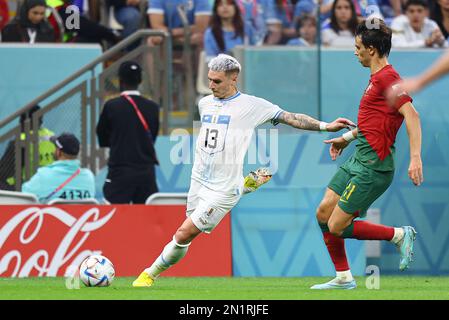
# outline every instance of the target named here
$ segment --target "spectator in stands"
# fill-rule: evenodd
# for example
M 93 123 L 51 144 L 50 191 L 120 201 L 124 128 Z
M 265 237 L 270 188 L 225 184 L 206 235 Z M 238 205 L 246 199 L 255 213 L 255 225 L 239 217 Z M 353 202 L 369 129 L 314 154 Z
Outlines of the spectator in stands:
M 16 190 L 15 167 L 15 140 L 11 140 L 8 145 L 0 161 L 0 189 L 9 190 Z M 39 153 L 39 167 L 44 167 L 54 162 L 55 146 L 49 139 L 54 136 L 54 133 L 48 129 L 42 126 L 43 122 L 42 116 L 38 119 Z M 21 131 L 20 140 L 24 142 L 27 141 L 27 133 L 25 129 L 25 122 L 30 120 L 30 130 L 33 131 L 33 125 L 31 121 L 33 114 L 41 109 L 37 104 L 27 112 L 23 113 L 20 118 L 20 123 Z M 23 179 L 25 176 L 24 168 L 25 166 L 25 151 L 23 147 L 21 149 L 21 162 L 23 173 Z M 33 155 L 34 155 L 32 146 L 29 147 L 30 154 L 28 155 L 31 167 L 33 164 Z
M 360 18 L 366 18 L 370 16 L 375 15 L 375 16 L 383 19 L 383 16 L 380 10 L 378 0 L 352 0 L 353 3 L 355 8 L 356 15 Z
M 181 10 L 185 12 L 189 23 L 191 27 L 191 43 L 203 47 L 203 41 L 204 33 L 209 24 L 211 13 L 211 8 L 208 0 L 151 0 L 149 2 L 148 11 L 150 27 L 153 29 L 168 31 L 171 33 L 174 43 L 182 43 L 184 38 L 184 28 L 182 18 L 179 14 L 178 10 Z M 161 43 L 162 38 L 157 37 L 150 38 L 152 45 L 157 45 Z
M 57 161 L 43 168 L 39 168 L 36 174 L 27 182 L 23 184 L 22 191 L 25 192 L 35 194 L 41 203 L 46 203 L 51 200 L 57 198 L 72 200 L 91 198 L 95 198 L 95 179 L 93 174 L 89 169 L 81 168 L 80 162 L 77 158 L 80 150 L 80 144 L 78 139 L 72 133 L 64 133 L 59 136 L 51 139 L 56 147 L 55 157 Z
M 332 5 L 333 0 L 317 0 L 319 1 L 311 0 L 298 0 L 295 6 L 294 13 L 295 18 L 298 19 L 302 16 L 307 15 L 316 15 L 316 13 L 318 1 L 321 2 L 321 9 L 320 9 L 323 13 L 323 7 L 329 7 L 329 8 L 326 12 L 330 12 Z M 329 2 L 328 4 L 324 5 L 325 1 Z
M 245 44 L 263 45 L 261 44 L 274 45 L 280 43 L 282 36 L 282 23 L 276 16 L 273 0 L 254 0 L 250 1 L 246 0 L 236 0 L 242 14 L 243 19 L 246 32 Z
M 147 10 L 150 28 L 168 32 L 172 35 L 173 51 L 172 55 L 174 83 L 180 88 L 174 91 L 173 100 L 173 110 L 179 110 L 186 107 L 183 104 L 180 92 L 190 92 L 189 81 L 196 82 L 196 72 L 199 61 L 200 52 L 204 49 L 204 33 L 209 25 L 210 19 L 212 12 L 210 4 L 208 0 L 148 0 L 148 10 Z M 151 53 L 147 55 L 147 65 L 149 69 L 145 71 L 149 74 L 150 83 L 155 83 L 160 80 L 155 73 L 150 71 L 157 70 L 157 65 L 160 61 L 155 61 Z M 186 26 L 188 27 L 190 36 L 189 40 L 191 48 L 189 57 L 184 50 Z M 147 42 L 150 47 L 158 46 L 163 42 L 163 37 L 149 37 Z M 193 71 L 189 72 L 187 65 L 191 66 Z M 191 101 L 186 104 L 195 102 Z
M 330 17 L 334 0 L 300 0 L 296 6 L 295 16 L 299 17 L 300 15 L 305 13 L 310 14 L 315 14 L 317 3 L 320 3 L 320 17 L 321 21 L 325 21 Z M 369 16 L 374 14 L 378 17 L 382 18 L 382 14 L 381 10 L 379 6 L 379 0 L 352 0 L 356 11 L 357 16 L 360 18 L 365 18 Z M 388 1 L 395 2 L 399 2 L 402 0 L 380 0 L 385 2 Z
M 103 41 L 107 41 L 110 45 L 114 45 L 122 39 L 120 33 L 116 30 L 111 29 L 89 19 L 83 15 L 79 15 L 79 25 L 73 29 L 68 28 L 66 27 L 73 24 L 73 16 L 72 18 L 73 11 L 66 9 L 70 6 L 74 4 L 74 0 L 46 0 L 48 6 L 54 8 L 57 13 L 58 17 L 51 17 L 48 19 L 52 21 L 52 26 L 60 32 L 58 22 L 57 24 L 58 19 L 63 21 L 61 22 L 65 27 L 65 33 L 63 37 L 63 42 L 94 43 L 101 43 Z
M 398 16 L 402 15 L 402 6 L 403 0 L 378 0 L 379 7 L 381 12 L 385 19 L 385 22 L 391 22 L 391 19 Z
M 391 26 L 392 32 L 393 30 L 392 43 L 393 47 L 400 48 L 414 48 L 437 47 L 442 47 L 448 44 L 436 22 L 428 18 L 428 4 L 426 0 L 408 0 L 405 6 L 405 15 L 402 15 L 393 19 Z
M 433 6 L 432 7 L 431 13 L 431 17 L 438 25 L 443 34 L 444 38 L 449 42 L 449 0 L 438 0 L 436 1 L 432 1 Z
M 110 147 L 110 157 L 108 163 L 108 174 L 103 189 L 105 199 L 111 203 L 138 203 L 143 204 L 150 195 L 158 191 L 155 173 L 155 166 L 158 162 L 154 145 L 159 129 L 159 107 L 156 103 L 141 96 L 137 89 L 142 79 L 142 69 L 136 62 L 126 61 L 119 66 L 119 77 L 121 92 L 121 96 L 108 101 L 105 104 L 97 126 L 97 134 L 100 147 Z
M 353 47 L 355 42 L 355 31 L 358 23 L 358 19 L 355 10 L 353 2 L 350 0 L 336 0 L 333 4 L 331 14 L 330 22 L 323 26 L 322 35 L 322 42 L 324 46 L 341 47 Z
M 314 16 L 305 14 L 299 20 L 297 25 L 299 37 L 288 41 L 287 45 L 302 46 L 311 46 L 316 44 L 316 38 L 317 32 L 316 19 Z
M 125 38 L 137 31 L 139 28 L 142 16 L 139 8 L 141 0 L 107 0 L 108 6 L 112 6 L 114 9 L 114 15 L 117 22 L 121 24 L 123 28 L 121 35 L 124 39 Z
M 375 15 L 376 17 L 383 18 L 383 16 L 380 10 L 379 1 L 380 0 L 352 0 L 352 2 L 354 6 L 357 17 L 362 18 L 361 20 L 370 16 Z
M 282 29 L 282 36 L 279 44 L 286 44 L 290 39 L 297 38 L 298 34 L 295 25 L 295 6 L 291 0 L 274 0 L 275 4 L 275 11 L 277 19 L 282 23 L 281 27 Z
M 32 44 L 36 43 L 55 42 L 55 37 L 53 28 L 45 19 L 46 4 L 45 0 L 24 0 L 19 10 L 19 14 L 2 29 L 2 42 L 23 42 Z
M 204 47 L 207 59 L 208 60 L 216 56 L 220 53 L 230 54 L 232 49 L 237 45 L 242 45 L 244 42 L 244 26 L 240 11 L 235 0 L 216 0 L 213 7 L 213 11 L 210 26 L 206 31 L 204 37 Z

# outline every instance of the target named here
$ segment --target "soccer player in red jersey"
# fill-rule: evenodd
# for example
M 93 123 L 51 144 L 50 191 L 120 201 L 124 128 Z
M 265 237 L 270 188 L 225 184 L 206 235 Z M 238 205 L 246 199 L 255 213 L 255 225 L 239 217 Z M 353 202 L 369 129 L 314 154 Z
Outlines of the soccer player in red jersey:
M 394 143 L 398 131 L 405 119 L 410 145 L 410 163 L 408 173 L 410 178 L 417 187 L 423 182 L 421 154 L 421 130 L 419 116 L 412 104 L 412 99 L 404 92 L 396 94 L 393 106 L 387 102 L 387 94 L 401 78 L 387 60 L 391 47 L 392 30 L 381 20 L 374 17 L 375 21 L 362 22 L 356 29 L 355 54 L 362 65 L 371 69 L 371 77 L 360 102 L 357 127 L 340 137 L 325 141 L 330 145 L 330 156 L 334 161 L 351 141 L 357 140 L 356 151 L 339 169 L 330 182 L 323 199 L 317 210 L 317 219 L 323 233 L 324 241 L 336 270 L 336 278 L 326 283 L 312 286 L 312 289 L 354 289 L 356 285 L 351 273 L 346 256 L 344 238 L 351 238 L 361 240 L 386 240 L 396 245 L 401 255 L 399 266 L 400 270 L 407 269 L 412 259 L 414 242 L 416 233 L 413 227 L 407 226 L 398 228 L 375 224 L 367 221 L 354 220 L 358 217 L 364 217 L 369 206 L 386 191 L 394 177 Z

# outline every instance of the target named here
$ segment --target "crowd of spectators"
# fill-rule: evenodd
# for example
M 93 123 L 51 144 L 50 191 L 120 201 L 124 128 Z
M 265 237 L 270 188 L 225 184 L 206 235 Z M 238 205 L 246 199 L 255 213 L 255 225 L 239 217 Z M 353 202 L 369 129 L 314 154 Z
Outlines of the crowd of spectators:
M 1 41 L 34 43 L 43 42 L 93 42 L 114 44 L 141 28 L 149 28 L 170 31 L 176 44 L 182 42 L 185 30 L 180 11 L 184 11 L 191 29 L 191 43 L 205 50 L 208 58 L 221 53 L 230 53 L 235 45 L 313 45 L 317 43 L 316 39 L 311 39 L 309 34 L 316 34 L 315 38 L 320 38 L 322 46 L 353 47 L 355 25 L 363 19 L 373 15 L 383 18 L 394 31 L 393 47 L 402 48 L 447 47 L 449 37 L 449 0 L 247 0 L 109 0 L 99 1 L 77 0 L 20 0 L 15 17 L 10 17 L 7 6 L 8 1 L 2 0 L 0 10 Z M 64 28 L 70 18 L 69 6 L 76 6 L 80 13 L 80 23 L 76 29 Z M 107 7 L 104 11 L 112 15 L 117 24 L 112 26 L 108 23 L 100 23 L 98 17 L 99 5 Z M 160 44 L 161 39 L 154 39 L 154 45 Z M 301 33 L 301 29 L 307 34 L 308 40 Z

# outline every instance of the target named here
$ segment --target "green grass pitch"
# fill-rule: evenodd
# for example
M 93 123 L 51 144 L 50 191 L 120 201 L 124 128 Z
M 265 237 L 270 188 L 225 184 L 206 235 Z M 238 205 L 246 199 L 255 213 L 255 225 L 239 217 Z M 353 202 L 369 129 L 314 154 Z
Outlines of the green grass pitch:
M 135 278 L 116 278 L 110 287 L 100 288 L 87 288 L 81 282 L 80 289 L 66 289 L 66 282 L 64 278 L 0 278 L 0 299 L 57 299 L 80 299 L 84 300 L 105 299 L 119 299 L 176 300 L 301 300 L 305 299 L 322 300 L 338 299 L 345 300 L 368 300 L 375 299 L 396 300 L 424 299 L 437 300 L 449 300 L 449 277 L 401 276 L 402 277 L 382 276 L 380 280 L 380 289 L 366 289 L 366 277 L 356 277 L 358 288 L 354 290 L 315 291 L 308 289 L 311 285 L 329 280 L 330 278 L 305 277 L 301 278 L 219 278 L 183 278 L 161 277 L 152 288 L 134 288 L 130 285 Z

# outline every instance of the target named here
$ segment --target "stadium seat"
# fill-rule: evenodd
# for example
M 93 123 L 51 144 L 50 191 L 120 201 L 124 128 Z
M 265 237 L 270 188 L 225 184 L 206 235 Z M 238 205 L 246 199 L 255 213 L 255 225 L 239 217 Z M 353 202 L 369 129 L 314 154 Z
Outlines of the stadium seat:
M 212 92 L 209 88 L 208 74 L 208 70 L 205 51 L 201 51 L 199 58 L 198 67 L 198 74 L 196 84 L 196 88 L 197 92 L 199 95 L 204 96 L 212 94 Z
M 33 194 L 21 192 L 12 191 L 0 190 L 0 204 L 2 205 L 13 204 L 11 205 L 30 204 L 38 204 L 39 202 L 36 196 Z
M 186 205 L 187 201 L 187 193 L 155 193 L 148 197 L 148 198 L 145 203 L 147 205 Z
M 71 200 L 59 198 L 56 198 L 51 200 L 46 204 L 50 205 L 61 204 L 94 204 L 98 205 L 99 203 L 95 198 L 91 198 L 79 199 Z

